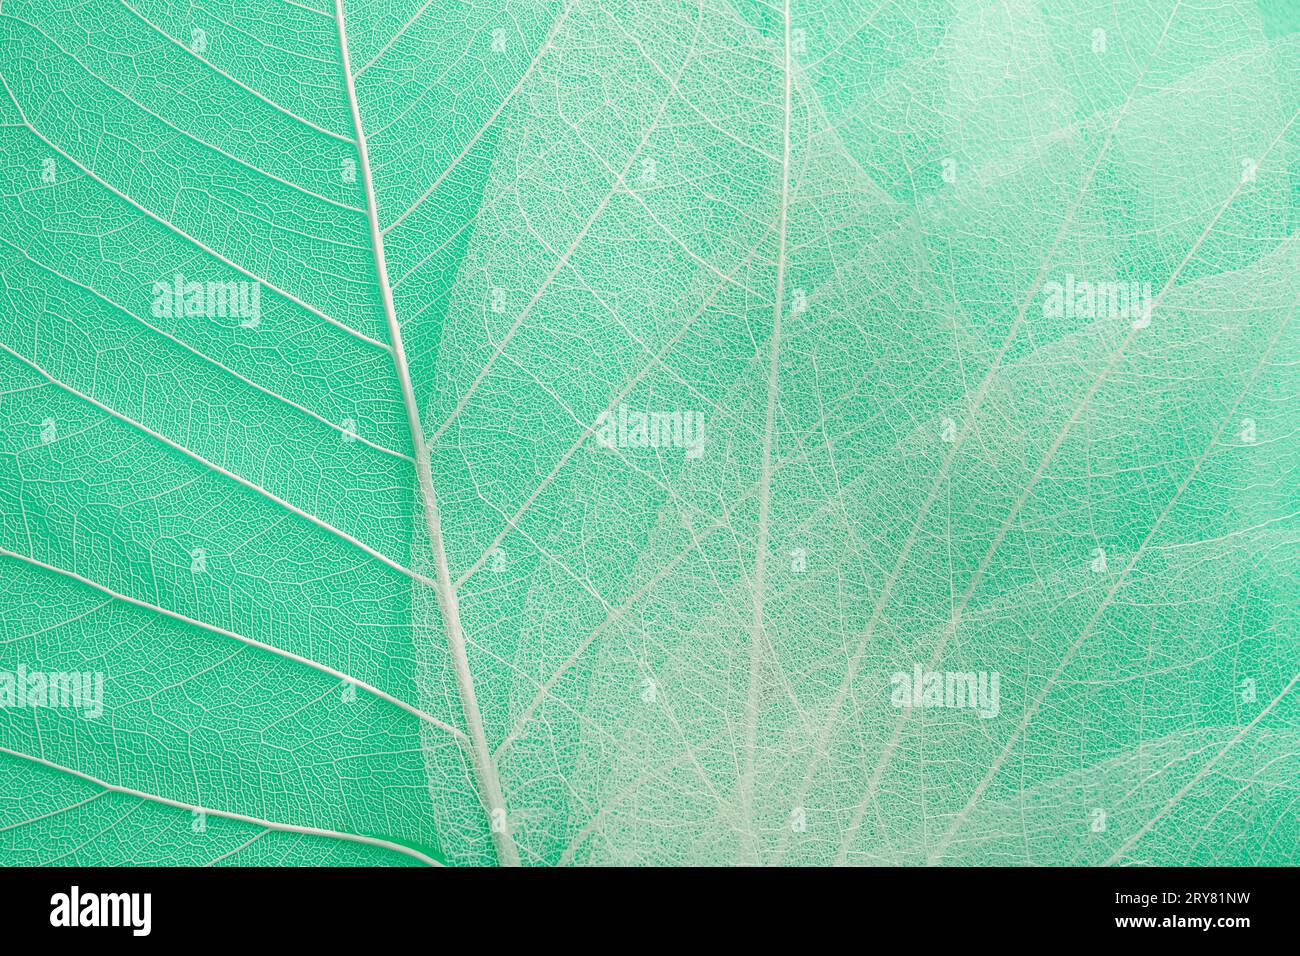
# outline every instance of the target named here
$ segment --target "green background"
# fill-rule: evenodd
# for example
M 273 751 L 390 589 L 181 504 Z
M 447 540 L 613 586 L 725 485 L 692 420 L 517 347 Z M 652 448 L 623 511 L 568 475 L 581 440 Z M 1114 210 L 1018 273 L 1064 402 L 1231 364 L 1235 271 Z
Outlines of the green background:
M 1293 864 L 1297 848 L 1300 440 L 1300 5 L 1291 0 L 686 2 L 305 0 L 0 0 L 0 667 L 104 672 L 104 716 L 59 709 L 0 708 L 0 863 L 269 865 L 567 863 Z M 889 677 L 918 663 L 932 670 L 999 672 L 1000 714 L 891 707 Z M 598 445 L 592 423 L 616 406 L 704 414 L 705 452 Z M 261 318 L 153 315 L 152 284 L 178 273 L 196 281 L 260 281 Z M 1150 282 L 1153 322 L 1043 316 L 1045 283 Z M 489 759 L 477 772 L 462 741 L 475 732 L 433 586 L 444 554 Z M 444 542 L 431 542 L 413 460 L 426 442 Z M 506 834 L 492 835 L 483 775 L 500 781 Z M 368 153 L 363 164 L 346 81 L 350 75 Z

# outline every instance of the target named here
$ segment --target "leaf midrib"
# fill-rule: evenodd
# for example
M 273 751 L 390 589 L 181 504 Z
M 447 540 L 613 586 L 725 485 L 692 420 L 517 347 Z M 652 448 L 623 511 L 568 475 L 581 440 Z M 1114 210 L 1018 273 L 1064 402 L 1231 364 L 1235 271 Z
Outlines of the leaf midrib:
M 451 581 L 429 458 L 387 270 L 385 252 L 365 134 L 350 63 L 343 0 L 334 0 L 341 61 L 364 187 L 373 255 L 393 358 L 412 441 L 416 473 L 436 575 L 435 590 L 471 746 L 470 753 L 481 800 L 490 815 L 490 829 L 500 864 L 519 865 L 519 856 L 510 831 L 505 802 L 496 768 L 489 750 L 469 664 L 455 587 Z

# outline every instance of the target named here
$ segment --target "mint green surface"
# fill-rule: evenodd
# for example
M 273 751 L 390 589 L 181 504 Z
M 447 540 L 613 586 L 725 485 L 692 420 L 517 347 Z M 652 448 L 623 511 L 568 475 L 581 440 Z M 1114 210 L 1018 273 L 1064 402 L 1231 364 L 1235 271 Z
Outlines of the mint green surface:
M 662 2 L 371 0 L 0 0 L 0 671 L 102 672 L 103 715 L 65 707 L 0 706 L 0 863 L 289 865 L 562 864 L 1294 864 L 1300 841 L 1300 319 L 1300 2 L 1236 0 L 884 0 Z M 998 713 L 892 703 L 891 676 L 916 668 L 1000 675 Z M 1150 324 L 1043 305 L 1066 279 L 1150 285 Z M 258 316 L 157 309 L 155 285 L 178 276 L 203 283 L 258 282 Z M 701 416 L 700 446 L 599 440 L 601 414 L 621 408 Z

